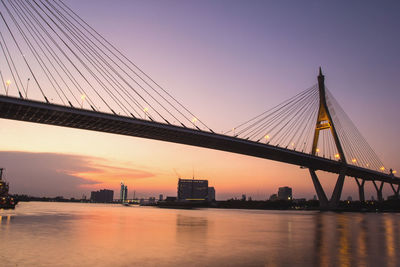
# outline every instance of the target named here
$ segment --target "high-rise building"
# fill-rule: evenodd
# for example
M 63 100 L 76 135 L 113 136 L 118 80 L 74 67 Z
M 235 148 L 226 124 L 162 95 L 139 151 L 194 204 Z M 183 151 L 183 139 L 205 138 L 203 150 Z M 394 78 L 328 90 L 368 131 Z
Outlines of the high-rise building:
M 128 196 L 128 190 L 126 184 L 125 186 L 123 182 L 121 182 L 120 198 L 121 203 L 122 202 L 125 202 Z
M 278 191 L 278 199 L 281 200 L 291 200 L 293 199 L 292 194 L 292 188 L 286 186 L 284 187 L 280 187 Z
M 208 195 L 208 180 L 183 179 L 179 179 L 178 184 L 178 200 L 206 200 Z
M 159 197 L 159 201 L 163 201 L 163 194 L 160 194 Z
M 215 188 L 213 187 L 208 187 L 208 195 L 207 197 L 208 201 L 214 201 L 216 199 L 215 194 Z
M 114 194 L 113 190 L 102 189 L 102 190 L 97 191 L 93 191 L 91 192 L 91 196 L 90 198 L 91 202 L 104 203 L 108 203 L 113 202 L 113 198 Z

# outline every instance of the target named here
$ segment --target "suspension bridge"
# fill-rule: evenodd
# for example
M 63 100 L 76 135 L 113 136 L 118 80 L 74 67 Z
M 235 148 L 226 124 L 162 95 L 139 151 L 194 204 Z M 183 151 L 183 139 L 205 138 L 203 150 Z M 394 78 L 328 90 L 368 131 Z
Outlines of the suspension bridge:
M 396 171 L 386 167 L 326 87 L 324 76 L 320 68 L 317 83 L 293 97 L 222 134 L 216 133 L 166 90 L 109 42 L 62 1 L 46 0 L 0 0 L 0 91 L 0 118 L 146 138 L 219 150 L 262 158 L 300 166 L 309 170 L 322 209 L 334 209 L 338 207 L 345 178 L 352 178 L 358 185 L 360 201 L 365 201 L 364 186 L 366 181 L 373 183 L 379 201 L 383 201 L 382 191 L 384 184 L 389 184 L 395 195 L 399 198 L 400 180 L 396 175 Z M 317 169 L 339 175 L 331 197 L 327 197 L 316 173 Z

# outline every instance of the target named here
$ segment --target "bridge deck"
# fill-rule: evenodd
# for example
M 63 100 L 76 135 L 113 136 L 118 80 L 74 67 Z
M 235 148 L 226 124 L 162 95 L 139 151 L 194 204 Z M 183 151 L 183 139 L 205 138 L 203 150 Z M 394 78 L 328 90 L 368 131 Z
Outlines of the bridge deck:
M 278 161 L 305 167 L 317 170 L 321 170 L 338 174 L 343 166 L 340 162 L 304 153 L 269 145 L 224 135 L 171 125 L 116 115 L 75 108 L 12 97 L 0 96 L 0 118 L 68 127 L 124 135 L 146 138 L 201 147 L 236 153 L 246 155 Z M 356 177 L 368 180 L 382 181 L 395 184 L 400 184 L 400 179 L 387 174 L 351 165 L 347 165 L 346 175 L 350 177 Z

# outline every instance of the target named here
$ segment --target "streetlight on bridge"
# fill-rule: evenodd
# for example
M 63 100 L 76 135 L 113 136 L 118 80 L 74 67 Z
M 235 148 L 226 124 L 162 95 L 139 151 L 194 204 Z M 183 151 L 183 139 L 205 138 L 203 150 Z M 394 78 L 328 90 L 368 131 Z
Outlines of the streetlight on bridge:
M 148 107 L 146 107 L 142 110 L 144 111 L 144 119 L 146 119 L 148 115 L 148 109 L 149 111 Z
M 11 84 L 11 80 L 7 80 L 6 83 L 6 96 L 8 96 L 8 93 L 9 87 Z
M 82 100 L 81 104 L 81 108 L 83 108 L 83 105 L 86 98 L 86 95 L 84 94 L 82 95 L 81 96 L 81 100 Z

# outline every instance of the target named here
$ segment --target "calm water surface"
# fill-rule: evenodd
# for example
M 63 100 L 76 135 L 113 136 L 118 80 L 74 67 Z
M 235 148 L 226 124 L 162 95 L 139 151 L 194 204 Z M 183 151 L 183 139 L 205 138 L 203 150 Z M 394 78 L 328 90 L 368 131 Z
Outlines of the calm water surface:
M 380 266 L 400 266 L 400 231 L 400 214 L 376 214 L 282 211 L 225 210 L 219 209 L 178 210 L 149 207 L 126 207 L 118 205 L 31 202 L 20 203 L 14 211 L 0 210 L 0 266 Z

